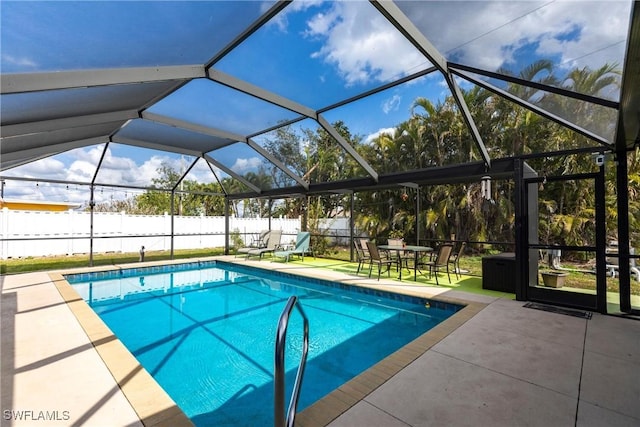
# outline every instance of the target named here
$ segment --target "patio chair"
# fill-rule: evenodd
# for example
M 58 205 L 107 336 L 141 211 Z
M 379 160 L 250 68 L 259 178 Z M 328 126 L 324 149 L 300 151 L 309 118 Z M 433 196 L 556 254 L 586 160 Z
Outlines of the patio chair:
M 305 253 L 310 253 L 310 239 L 311 237 L 309 232 L 298 232 L 295 245 L 293 249 L 283 250 L 278 250 L 274 251 L 274 257 L 285 257 L 285 262 L 289 261 L 291 255 L 297 255 L 301 257 L 303 262 Z
M 269 230 L 264 230 L 259 233 L 258 238 L 254 237 L 249 245 L 250 246 L 240 248 L 237 250 L 235 255 L 236 257 L 241 254 L 247 255 L 251 250 L 265 248 L 267 245 L 268 238 L 271 231 Z
M 369 277 L 371 277 L 372 268 L 374 263 L 378 265 L 378 281 L 380 278 L 381 271 L 383 265 L 386 265 L 388 274 L 390 277 L 390 266 L 397 261 L 386 256 L 382 256 L 378 250 L 376 244 L 370 241 L 365 241 L 370 255 L 370 262 Z
M 435 273 L 436 285 L 439 285 L 438 280 L 438 274 L 441 269 L 445 269 L 448 277 L 449 283 L 451 283 L 449 269 L 449 263 L 453 248 L 453 244 L 442 244 L 438 249 L 436 257 L 431 261 L 425 262 L 421 264 L 429 268 L 429 277 Z
M 397 264 L 397 271 L 404 266 L 409 270 L 409 261 L 414 259 L 413 254 L 405 251 L 390 251 L 389 257 L 395 259 Z M 401 238 L 388 238 L 388 245 L 393 246 L 404 246 L 404 240 Z
M 459 247 L 458 250 L 452 257 L 449 261 L 450 264 L 453 264 L 454 272 L 456 276 L 456 279 L 460 279 L 458 278 L 461 277 L 461 272 L 459 262 L 462 255 L 466 247 L 466 242 L 462 242 Z
M 369 250 L 366 242 L 370 239 L 364 238 L 360 238 L 359 241 L 359 243 L 364 253 L 367 257 L 370 257 Z
M 274 253 L 276 249 L 280 246 L 281 242 L 282 230 L 274 230 L 269 233 L 269 236 L 267 242 L 267 246 L 264 248 L 254 248 L 250 249 L 247 253 L 247 259 L 251 256 L 259 256 L 260 259 L 262 259 L 263 255 L 267 253 Z
M 366 248 L 366 243 L 367 239 L 360 238 L 353 241 L 356 254 L 358 261 L 358 266 L 356 274 L 358 274 L 363 265 L 370 262 L 370 256 L 367 246 Z

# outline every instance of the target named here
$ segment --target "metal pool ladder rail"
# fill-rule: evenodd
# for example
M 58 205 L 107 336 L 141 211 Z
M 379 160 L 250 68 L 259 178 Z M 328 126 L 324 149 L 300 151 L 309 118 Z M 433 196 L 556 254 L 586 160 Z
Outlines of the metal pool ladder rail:
M 274 427 L 292 427 L 294 424 L 300 390 L 307 358 L 309 343 L 309 332 L 308 319 L 299 303 L 297 305 L 297 296 L 291 296 L 288 301 L 280 317 L 277 328 L 275 347 L 274 382 Z M 303 319 L 303 327 L 304 331 L 303 340 L 303 350 L 300 363 L 298 369 L 287 414 L 285 420 L 285 354 L 286 334 L 290 315 L 294 307 L 298 309 Z

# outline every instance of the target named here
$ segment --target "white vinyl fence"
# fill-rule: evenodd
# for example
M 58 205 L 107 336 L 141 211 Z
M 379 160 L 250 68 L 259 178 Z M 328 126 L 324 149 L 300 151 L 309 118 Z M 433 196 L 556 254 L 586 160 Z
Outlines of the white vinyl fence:
M 6 208 L 0 210 L 0 259 L 34 256 L 67 255 L 90 252 L 91 220 L 91 213 L 71 210 L 62 212 L 30 211 L 10 210 Z M 122 252 L 138 252 L 143 245 L 146 251 L 171 250 L 171 216 L 167 214 L 163 215 L 128 215 L 124 213 L 111 213 L 95 212 L 93 216 L 93 253 Z M 194 216 L 196 217 L 174 216 L 174 249 L 188 249 L 212 247 L 223 247 L 225 240 L 225 217 Z M 230 234 L 238 233 L 247 244 L 258 232 L 269 228 L 269 218 L 230 218 Z M 294 241 L 302 222 L 298 219 L 271 218 L 271 229 L 283 230 L 283 242 Z

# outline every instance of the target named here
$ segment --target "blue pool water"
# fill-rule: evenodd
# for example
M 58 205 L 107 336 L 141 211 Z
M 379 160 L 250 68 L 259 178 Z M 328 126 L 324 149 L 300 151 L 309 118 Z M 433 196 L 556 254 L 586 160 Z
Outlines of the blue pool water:
M 310 331 L 310 348 L 298 409 L 303 409 L 447 318 L 462 307 L 329 282 L 214 261 L 73 275 L 65 277 L 197 426 L 223 425 L 242 426 L 273 425 L 273 382 L 274 344 L 277 322 L 289 296 L 296 295 L 309 319 Z M 288 329 L 286 351 L 287 397 L 291 391 L 302 349 L 302 320 L 294 309 Z

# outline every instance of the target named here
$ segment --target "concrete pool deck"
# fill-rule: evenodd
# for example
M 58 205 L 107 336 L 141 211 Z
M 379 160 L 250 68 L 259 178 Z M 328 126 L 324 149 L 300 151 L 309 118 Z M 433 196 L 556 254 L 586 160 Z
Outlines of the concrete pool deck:
M 461 312 L 300 413 L 295 420 L 299 426 L 420 426 L 424 425 L 487 426 L 539 425 L 544 426 L 640 426 L 640 322 L 594 313 L 590 320 L 523 307 L 523 302 L 383 279 L 377 280 L 292 263 L 284 264 L 231 257 L 218 259 L 410 294 L 468 304 Z M 56 272 L 0 276 L 2 287 L 1 385 L 2 426 L 173 426 L 190 425 L 189 421 L 162 390 L 67 284 Z M 90 270 L 114 269 L 110 266 Z

